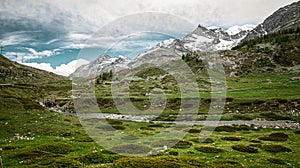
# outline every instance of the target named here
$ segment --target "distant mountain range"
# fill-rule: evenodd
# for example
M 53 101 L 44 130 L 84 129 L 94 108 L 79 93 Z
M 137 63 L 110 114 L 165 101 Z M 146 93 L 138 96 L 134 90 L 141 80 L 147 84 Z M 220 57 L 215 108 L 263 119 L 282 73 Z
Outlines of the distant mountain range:
M 107 55 L 102 55 L 96 60 L 86 65 L 79 67 L 74 73 L 70 75 L 71 78 L 77 76 L 96 76 L 109 71 L 117 72 L 123 68 L 134 68 L 146 64 L 155 64 L 159 62 L 159 64 L 173 60 L 180 59 L 182 55 L 197 51 L 205 52 L 209 51 L 228 50 L 238 45 L 241 41 L 245 41 L 268 34 L 269 33 L 300 26 L 300 1 L 299 1 L 279 9 L 270 16 L 262 23 L 257 26 L 252 25 L 234 26 L 225 31 L 221 28 L 215 26 L 206 28 L 200 25 L 192 32 L 182 39 L 170 39 L 158 44 L 153 48 L 137 56 L 135 59 L 131 60 L 123 56 L 111 58 Z

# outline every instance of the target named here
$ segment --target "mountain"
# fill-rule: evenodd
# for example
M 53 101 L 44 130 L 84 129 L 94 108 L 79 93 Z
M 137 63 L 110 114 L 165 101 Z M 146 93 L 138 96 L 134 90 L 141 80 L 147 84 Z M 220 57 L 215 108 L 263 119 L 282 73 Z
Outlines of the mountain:
M 101 56 L 95 61 L 87 65 L 80 67 L 77 72 L 82 71 L 90 76 L 93 72 L 97 72 L 96 75 L 106 72 L 111 70 L 115 72 L 121 70 L 121 67 L 134 68 L 146 64 L 150 64 L 161 65 L 170 61 L 179 59 L 184 55 L 197 51 L 206 52 L 211 52 L 221 50 L 229 50 L 236 46 L 242 42 L 274 32 L 300 26 L 300 0 L 290 5 L 281 8 L 271 15 L 261 24 L 254 28 L 254 25 L 249 25 L 235 26 L 231 27 L 225 31 L 221 28 L 213 26 L 207 28 L 200 25 L 192 32 L 182 39 L 170 39 L 162 42 L 153 48 L 139 55 L 133 60 L 129 60 L 125 58 L 111 58 L 107 56 Z M 286 64 L 284 60 L 279 61 L 278 58 L 283 59 L 280 53 L 275 54 L 274 58 L 280 64 Z M 289 34 L 285 36 L 278 36 L 277 40 L 283 41 L 278 38 L 288 38 Z M 288 58 L 298 61 L 292 53 Z M 267 45 L 266 43 L 262 43 L 260 47 L 263 45 Z M 269 51 L 269 48 L 265 49 Z M 98 61 L 103 59 L 103 61 Z M 271 45 L 275 47 L 277 46 Z
M 258 37 L 265 35 L 269 33 L 285 29 L 293 28 L 298 27 L 300 26 L 300 1 L 298 1 L 286 6 L 281 8 L 268 17 L 260 24 L 247 35 L 242 41 L 246 41 Z
M 127 64 L 132 60 L 124 56 L 112 57 L 106 54 L 102 54 L 104 55 L 101 55 L 95 60 L 89 63 L 90 64 L 83 65 L 76 69 L 74 73 L 72 73 L 69 77 L 71 78 L 76 77 L 80 77 L 85 76 L 94 77 L 99 75 L 105 72 L 109 72 L 110 71 L 115 72 L 127 67 Z
M 253 30 L 256 26 L 257 25 L 248 24 L 240 26 L 236 25 L 229 28 L 224 32 L 226 32 L 230 35 L 234 35 L 238 34 L 243 31 L 249 31 Z
M 230 49 L 238 44 L 247 34 L 251 29 L 250 28 L 237 30 L 235 33 L 229 34 L 226 32 L 221 28 L 214 27 L 210 27 L 209 29 L 199 25 L 193 32 L 182 39 L 185 48 L 191 51 L 208 51 L 225 50 Z
M 16 83 L 20 84 L 37 83 L 44 83 L 56 81 L 61 80 L 68 80 L 65 77 L 57 75 L 53 73 L 34 68 L 23 65 L 16 62 L 11 61 L 2 55 L 0 55 L 0 83 L 3 84 L 12 84 Z
M 235 35 L 234 33 L 230 35 L 222 29 L 217 27 L 210 27 L 210 29 L 204 27 L 199 25 L 194 31 L 186 36 L 182 39 L 169 39 L 157 44 L 156 46 L 151 49 L 140 54 L 133 60 L 123 56 L 115 57 L 111 57 L 105 54 L 101 55 L 94 61 L 86 65 L 80 67 L 69 77 L 97 76 L 102 73 L 111 71 L 115 72 L 119 71 L 123 68 L 134 68 L 140 66 L 144 64 L 161 64 L 166 63 L 173 60 L 177 60 L 181 58 L 181 56 L 194 51 L 210 51 L 223 50 L 230 49 L 238 44 L 242 38 L 244 38 L 249 31 L 250 28 L 236 30 Z

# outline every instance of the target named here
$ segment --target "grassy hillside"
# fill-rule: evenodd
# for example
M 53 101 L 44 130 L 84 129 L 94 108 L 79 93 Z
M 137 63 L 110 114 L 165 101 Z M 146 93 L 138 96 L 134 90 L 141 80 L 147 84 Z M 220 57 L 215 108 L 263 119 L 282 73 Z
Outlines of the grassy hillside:
M 67 80 L 67 78 L 65 77 L 60 76 L 53 73 L 34 68 L 22 65 L 16 62 L 13 62 L 9 60 L 2 55 L 0 55 L 0 84 L 8 84 L 17 83 L 21 84 L 32 83 L 47 83 L 53 81 L 63 80 Z
M 282 66 L 289 67 L 300 64 L 300 45 L 299 41 L 300 37 L 300 27 L 293 29 L 282 30 L 275 33 L 271 33 L 267 35 L 251 40 L 243 42 L 237 46 L 232 49 L 235 50 L 246 52 L 266 54 L 273 59 L 274 62 Z

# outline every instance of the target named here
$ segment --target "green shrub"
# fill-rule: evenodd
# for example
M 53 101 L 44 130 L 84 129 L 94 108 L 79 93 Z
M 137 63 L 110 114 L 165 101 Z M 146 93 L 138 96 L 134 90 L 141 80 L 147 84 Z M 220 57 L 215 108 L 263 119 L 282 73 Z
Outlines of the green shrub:
M 51 168 L 62 168 L 66 167 L 71 168 L 79 168 L 83 167 L 82 163 L 79 163 L 81 162 L 68 158 L 64 157 L 60 157 L 58 158 L 54 158 L 46 160 L 41 161 L 39 164 L 40 165 L 41 165 Z
M 81 136 L 79 137 L 74 137 L 76 138 L 72 141 L 83 142 L 93 142 L 93 139 L 91 137 L 87 136 Z
M 43 151 L 49 152 L 57 154 L 66 154 L 71 152 L 74 151 L 74 147 L 71 145 L 66 143 L 60 142 L 53 142 L 55 143 L 51 143 L 40 145 L 38 148 L 38 150 Z
M 11 150 L 19 148 L 17 147 L 19 146 L 7 145 L 1 148 L 4 150 Z
M 268 136 L 258 138 L 261 140 L 270 141 L 286 141 L 289 137 L 287 134 L 280 132 L 276 133 L 273 133 Z
M 170 161 L 158 159 L 159 158 L 122 158 L 113 163 L 113 167 L 116 168 L 154 168 L 152 167 L 159 168 L 176 168 L 187 167 L 191 167 L 191 166 L 178 163 Z
M 125 130 L 127 128 L 121 125 L 113 125 L 112 127 L 117 130 Z
M 225 132 L 235 132 L 236 130 L 234 127 L 230 126 L 217 126 L 215 129 L 215 131 L 220 132 L 224 131 Z
M 206 167 L 211 168 L 234 168 L 238 167 L 240 168 L 245 167 L 242 164 L 234 161 L 217 161 L 213 162 L 208 162 L 204 165 L 206 165 Z
M 172 156 L 168 155 L 170 156 L 160 156 L 159 159 L 173 162 L 184 165 L 181 167 L 185 167 L 189 165 L 189 167 L 203 167 L 204 164 L 202 160 L 196 157 L 184 156 Z
M 293 151 L 289 148 L 279 145 L 263 145 L 262 148 L 263 149 L 267 151 L 276 153 L 281 152 L 291 152 Z
M 235 114 L 232 116 L 234 120 L 252 120 L 253 118 L 253 117 L 248 115 L 242 114 Z
M 41 151 L 27 151 L 23 152 L 18 152 L 14 154 L 16 155 L 12 156 L 13 158 L 22 159 L 32 159 L 34 160 L 38 158 L 49 157 L 55 157 L 56 155 L 52 153 Z
M 180 140 L 182 141 L 177 142 L 172 148 L 188 148 L 193 145 L 192 144 L 191 142 Z
M 205 140 L 201 140 L 201 139 L 199 140 L 203 143 L 213 143 L 214 141 L 214 139 L 210 138 L 206 138 Z
M 267 160 L 272 163 L 276 164 L 280 164 L 281 165 L 285 164 L 285 162 L 283 160 L 275 158 L 268 158 Z
M 236 145 L 232 146 L 232 149 L 242 152 L 253 153 L 258 153 L 258 149 L 254 148 L 250 146 L 240 145 Z
M 78 161 L 82 162 L 80 163 L 89 164 L 95 164 L 108 163 L 112 163 L 113 161 L 118 159 L 122 157 L 119 155 L 104 155 L 103 153 L 97 152 L 93 152 L 95 153 L 90 153 L 80 157 L 79 159 L 78 157 Z
M 147 146 L 143 145 L 131 144 L 125 144 L 127 145 L 122 145 L 116 146 L 110 149 L 112 150 L 112 151 L 116 153 L 131 154 L 140 154 L 149 153 L 151 150 L 151 148 Z
M 261 141 L 259 140 L 250 140 L 250 142 L 255 143 L 261 143 Z
M 106 119 L 107 122 L 112 125 L 121 125 L 124 123 L 122 121 L 113 119 Z
M 169 151 L 169 153 L 168 151 L 169 155 L 177 156 L 178 154 L 178 152 L 176 151 Z
M 152 124 L 147 127 L 164 127 L 164 125 L 162 124 L 156 123 L 158 124 Z
M 142 127 L 139 129 L 144 130 L 154 131 L 155 129 L 148 127 Z
M 194 148 L 198 151 L 206 153 L 217 153 L 222 152 L 225 150 L 211 146 L 197 146 Z
M 278 115 L 278 114 L 270 112 L 271 113 L 265 113 L 259 114 L 262 116 L 267 119 L 276 121 L 277 120 L 291 120 L 291 118 L 287 116 Z
M 298 130 L 293 133 L 297 134 L 300 134 L 300 130 Z
M 235 141 L 239 141 L 243 139 L 242 137 L 230 136 L 232 137 L 223 137 L 220 139 L 224 140 Z
M 201 131 L 201 129 L 191 128 L 193 129 L 191 129 L 187 132 L 192 133 L 200 133 Z

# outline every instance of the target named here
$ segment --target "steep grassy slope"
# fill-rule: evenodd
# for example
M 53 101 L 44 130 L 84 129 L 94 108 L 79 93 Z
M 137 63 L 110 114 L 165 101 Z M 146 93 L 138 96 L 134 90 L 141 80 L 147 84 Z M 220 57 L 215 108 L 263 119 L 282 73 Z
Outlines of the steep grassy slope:
M 38 69 L 22 65 L 16 62 L 13 62 L 9 60 L 2 55 L 0 55 L 0 84 L 8 84 L 17 83 L 21 84 L 32 83 L 47 83 L 53 81 L 63 80 L 67 80 L 67 78 L 48 72 Z

